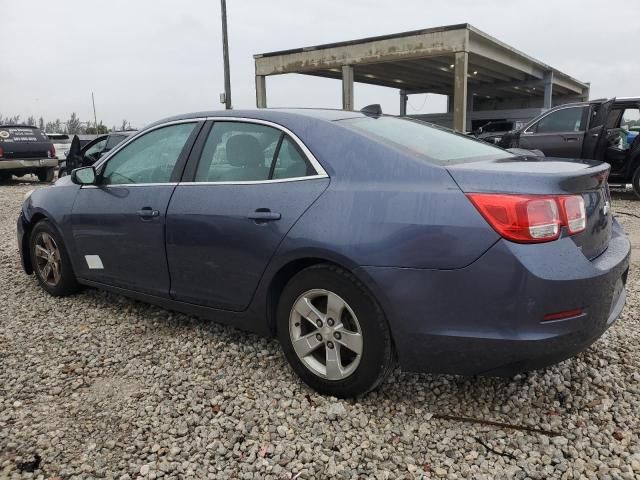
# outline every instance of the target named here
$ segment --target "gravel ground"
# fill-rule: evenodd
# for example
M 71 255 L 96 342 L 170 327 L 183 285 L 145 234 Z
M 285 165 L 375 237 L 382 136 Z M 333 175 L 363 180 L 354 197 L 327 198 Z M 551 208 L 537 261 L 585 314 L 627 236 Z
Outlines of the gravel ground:
M 35 185 L 15 182 L 0 187 L 0 478 L 218 478 L 263 479 L 370 478 L 378 479 L 417 478 L 534 479 L 559 478 L 625 479 L 640 478 L 640 333 L 637 267 L 630 272 L 628 304 L 619 322 L 586 352 L 555 367 L 506 379 L 394 373 L 381 389 L 358 402 L 321 397 L 301 384 L 286 364 L 277 342 L 91 289 L 65 300 L 49 297 L 20 268 L 15 240 L 15 220 L 24 194 Z M 616 196 L 614 206 L 637 248 L 640 244 L 640 203 L 627 196 Z

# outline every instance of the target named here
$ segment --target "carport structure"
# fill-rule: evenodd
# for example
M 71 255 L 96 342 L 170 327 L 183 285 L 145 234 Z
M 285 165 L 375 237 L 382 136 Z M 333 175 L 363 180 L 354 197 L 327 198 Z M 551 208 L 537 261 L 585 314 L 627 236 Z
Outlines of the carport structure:
M 267 107 L 266 76 L 295 73 L 342 80 L 342 107 L 346 110 L 354 110 L 354 81 L 400 89 L 400 115 L 406 115 L 407 95 L 419 93 L 435 93 L 449 96 L 448 111 L 453 112 L 453 127 L 460 132 L 466 130 L 468 112 L 472 110 L 489 110 L 499 108 L 524 108 L 539 107 L 549 108 L 554 105 L 588 99 L 589 85 L 555 69 L 503 43 L 468 24 L 459 24 L 316 46 L 254 55 L 257 107 Z

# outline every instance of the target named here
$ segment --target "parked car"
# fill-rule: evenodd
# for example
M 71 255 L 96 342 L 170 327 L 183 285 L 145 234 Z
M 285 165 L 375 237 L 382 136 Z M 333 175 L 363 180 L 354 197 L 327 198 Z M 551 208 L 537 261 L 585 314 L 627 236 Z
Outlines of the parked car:
M 152 124 L 102 157 L 95 165 L 75 170 L 51 187 L 34 191 L 24 202 L 17 225 L 23 267 L 50 295 L 63 296 L 76 292 L 80 284 L 116 292 L 182 312 L 213 319 L 265 335 L 277 335 L 289 363 L 306 383 L 323 393 L 347 398 L 378 387 L 397 359 L 404 370 L 504 376 L 564 360 L 591 345 L 616 320 L 623 309 L 631 243 L 611 213 L 607 184 L 608 164 L 592 160 L 564 160 L 517 156 L 485 143 L 410 119 L 341 111 L 261 109 L 202 113 L 174 117 Z
M 96 136 L 90 141 L 83 141 L 82 136 L 77 135 L 73 138 L 66 160 L 60 164 L 59 177 L 65 176 L 75 168 L 92 165 L 105 154 L 125 139 L 132 135 L 136 131 L 122 131 Z
M 46 135 L 52 142 L 56 151 L 56 155 L 59 162 L 63 161 L 66 157 L 66 150 L 67 152 L 71 143 L 71 139 L 69 135 L 64 133 L 46 133 Z
M 12 175 L 21 176 L 28 174 L 35 174 L 41 182 L 49 182 L 53 180 L 57 163 L 55 147 L 48 137 L 36 127 L 23 125 L 0 125 L 0 180 L 5 181 L 10 179 Z
M 575 158 L 594 159 L 607 162 L 611 165 L 610 184 L 631 184 L 636 195 L 640 197 L 640 139 L 637 134 L 637 128 L 640 124 L 640 97 L 636 98 L 625 98 L 603 99 L 557 106 L 532 120 L 522 128 L 503 136 L 499 146 L 506 147 L 518 147 L 528 149 L 539 149 L 547 156 L 563 158 Z
M 526 122 L 511 120 L 503 120 L 499 121 L 492 121 L 483 125 L 472 132 L 475 137 L 489 143 L 497 145 L 501 142 L 503 135 L 510 131 L 515 130 L 523 126 Z

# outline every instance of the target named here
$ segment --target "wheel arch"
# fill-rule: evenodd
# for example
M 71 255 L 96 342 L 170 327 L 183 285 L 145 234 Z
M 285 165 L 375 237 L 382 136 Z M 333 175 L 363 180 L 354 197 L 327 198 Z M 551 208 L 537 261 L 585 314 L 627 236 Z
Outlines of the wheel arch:
M 356 265 L 352 265 L 348 259 L 340 259 L 333 256 L 317 254 L 290 259 L 279 267 L 271 277 L 268 285 L 266 297 L 266 314 L 267 326 L 269 333 L 273 336 L 277 336 L 277 324 L 276 317 L 277 313 L 278 301 L 283 290 L 286 285 L 296 274 L 305 269 L 315 265 L 327 265 L 339 268 L 346 271 L 356 279 L 378 304 L 388 325 L 392 346 L 395 353 L 395 342 L 393 334 L 393 330 L 389 324 L 389 319 L 384 307 L 384 303 L 378 294 L 376 286 L 372 284 L 372 279 L 368 278 L 364 271 Z
M 34 227 L 41 221 L 49 219 L 44 213 L 38 211 L 33 214 L 28 222 L 24 222 L 24 234 L 22 237 L 22 242 L 21 249 L 23 260 L 23 265 L 26 273 L 30 275 L 33 274 L 33 267 L 30 244 L 31 233 Z

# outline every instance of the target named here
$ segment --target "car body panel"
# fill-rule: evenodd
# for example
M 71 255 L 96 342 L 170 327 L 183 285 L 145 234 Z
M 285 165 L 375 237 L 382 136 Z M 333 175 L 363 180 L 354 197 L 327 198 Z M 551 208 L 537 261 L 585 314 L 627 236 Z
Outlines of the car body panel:
M 327 187 L 329 179 L 320 178 L 299 181 L 252 184 L 181 184 L 175 189 L 167 215 L 167 254 L 171 277 L 171 295 L 175 299 L 201 305 L 239 311 L 246 309 L 256 289 L 266 267 L 282 240 L 303 213 Z M 259 209 L 281 215 L 278 220 L 259 222 L 248 217 Z

